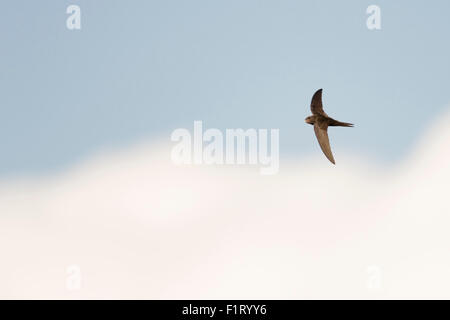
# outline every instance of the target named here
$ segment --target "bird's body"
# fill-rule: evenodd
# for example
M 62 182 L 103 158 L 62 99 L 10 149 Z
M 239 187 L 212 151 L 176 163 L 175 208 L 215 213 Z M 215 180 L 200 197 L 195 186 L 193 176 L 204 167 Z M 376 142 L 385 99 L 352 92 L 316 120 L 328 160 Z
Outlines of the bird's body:
M 351 127 L 354 125 L 352 124 L 338 121 L 330 117 L 327 117 L 319 115 L 315 115 L 308 117 L 310 122 L 306 122 L 312 124 L 318 123 L 320 127 L 329 126 L 338 126 Z
M 353 127 L 353 124 L 349 123 L 343 122 L 338 121 L 330 117 L 324 112 L 322 102 L 322 89 L 319 89 L 312 97 L 311 105 L 311 109 L 312 115 L 306 118 L 305 122 L 309 124 L 314 125 L 314 131 L 320 146 L 323 152 L 328 159 L 335 165 L 335 161 L 331 149 L 329 141 L 328 134 L 327 130 L 329 126 Z

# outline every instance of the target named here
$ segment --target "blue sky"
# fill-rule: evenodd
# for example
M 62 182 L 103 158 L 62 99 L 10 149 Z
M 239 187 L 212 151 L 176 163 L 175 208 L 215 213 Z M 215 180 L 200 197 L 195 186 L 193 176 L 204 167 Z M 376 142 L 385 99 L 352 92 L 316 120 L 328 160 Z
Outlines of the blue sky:
M 450 45 L 448 40 L 450 3 L 446 1 L 423 2 L 397 1 L 195 1 L 117 1 L 107 0 L 85 1 L 44 1 L 9 1 L 1 6 L 0 33 L 1 48 L 0 71 L 0 147 L 0 177 L 41 173 L 64 169 L 104 148 L 122 148 L 137 141 L 163 139 L 170 143 L 170 132 L 179 127 L 192 128 L 193 120 L 203 120 L 205 127 L 228 128 L 280 128 L 280 154 L 302 157 L 320 152 L 311 128 L 304 123 L 312 93 L 323 87 L 325 109 L 331 117 L 356 124 L 354 129 L 332 128 L 331 139 L 336 158 L 347 150 L 391 163 L 401 160 L 432 121 L 442 113 L 450 101 Z M 66 7 L 74 3 L 81 7 L 82 30 L 71 31 L 66 28 Z M 366 8 L 372 4 L 380 5 L 382 30 L 371 31 L 366 28 Z

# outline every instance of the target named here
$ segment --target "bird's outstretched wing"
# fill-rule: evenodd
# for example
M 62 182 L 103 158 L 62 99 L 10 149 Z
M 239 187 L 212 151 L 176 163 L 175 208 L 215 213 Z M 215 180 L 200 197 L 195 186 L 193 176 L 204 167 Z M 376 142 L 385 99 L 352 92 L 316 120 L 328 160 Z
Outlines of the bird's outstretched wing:
M 328 117 L 328 115 L 324 112 L 322 102 L 322 89 L 320 89 L 316 91 L 312 98 L 311 103 L 311 111 L 313 115 L 322 115 Z
M 323 152 L 328 159 L 334 164 L 335 164 L 335 160 L 334 160 L 329 141 L 329 139 L 327 131 L 328 126 L 324 125 L 320 126 L 317 122 L 314 125 L 314 131 L 320 146 Z

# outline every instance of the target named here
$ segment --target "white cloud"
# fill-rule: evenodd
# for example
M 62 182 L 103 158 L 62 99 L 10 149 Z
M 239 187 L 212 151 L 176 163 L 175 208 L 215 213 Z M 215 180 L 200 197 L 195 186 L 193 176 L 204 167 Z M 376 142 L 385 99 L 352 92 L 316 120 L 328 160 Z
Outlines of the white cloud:
M 140 146 L 119 153 L 100 155 L 62 175 L 25 181 L 9 181 L 0 185 L 0 247 L 2 254 L 0 269 L 0 298 L 297 298 L 450 298 L 450 257 L 448 249 L 450 245 L 450 203 L 448 199 L 450 143 L 450 116 L 442 118 L 422 140 L 411 155 L 398 168 L 387 170 L 352 156 L 340 156 L 338 166 L 331 166 L 319 153 L 315 159 L 282 161 L 278 176 L 260 176 L 257 167 L 174 166 L 170 160 L 170 147 L 159 144 Z M 82 285 L 79 291 L 66 290 L 66 268 L 71 265 L 80 265 Z M 380 288 L 367 288 L 374 276 L 379 280 Z

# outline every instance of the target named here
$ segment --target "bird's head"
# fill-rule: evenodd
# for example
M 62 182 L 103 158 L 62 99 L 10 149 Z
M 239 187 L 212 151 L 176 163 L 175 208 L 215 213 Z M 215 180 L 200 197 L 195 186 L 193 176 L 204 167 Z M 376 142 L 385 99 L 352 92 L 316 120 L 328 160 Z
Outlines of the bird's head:
M 309 117 L 305 118 L 305 122 L 312 125 L 314 124 L 314 116 L 307 116 Z

